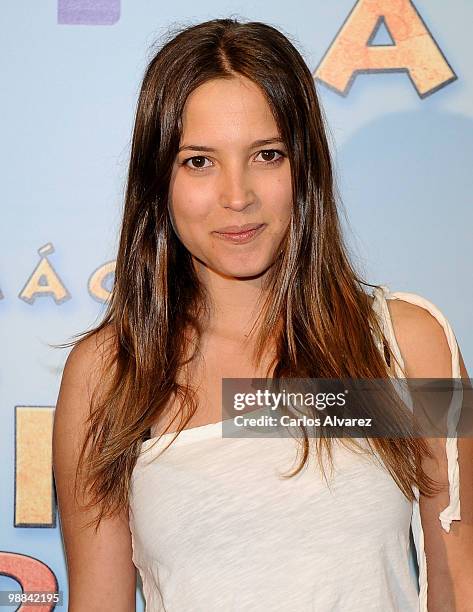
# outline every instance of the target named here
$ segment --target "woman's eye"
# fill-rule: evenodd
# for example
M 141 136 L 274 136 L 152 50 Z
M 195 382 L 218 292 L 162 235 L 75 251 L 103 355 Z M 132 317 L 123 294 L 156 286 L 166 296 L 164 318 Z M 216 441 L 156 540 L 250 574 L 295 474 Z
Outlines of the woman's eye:
M 265 157 L 267 158 L 263 160 L 268 164 L 276 164 L 282 161 L 282 160 L 285 156 L 285 155 L 282 151 L 276 150 L 263 150 L 259 152 L 259 156 L 261 154 Z M 275 159 L 273 158 L 274 154 L 278 154 L 280 156 Z M 270 159 L 268 159 L 268 154 L 270 157 Z
M 187 166 L 191 169 L 196 170 L 200 170 L 205 169 L 210 166 L 207 166 L 201 165 L 207 158 L 203 156 L 194 156 L 185 160 L 184 159 L 183 165 Z M 197 165 L 192 164 L 190 165 L 189 166 L 189 162 L 194 162 L 195 159 L 197 161 Z

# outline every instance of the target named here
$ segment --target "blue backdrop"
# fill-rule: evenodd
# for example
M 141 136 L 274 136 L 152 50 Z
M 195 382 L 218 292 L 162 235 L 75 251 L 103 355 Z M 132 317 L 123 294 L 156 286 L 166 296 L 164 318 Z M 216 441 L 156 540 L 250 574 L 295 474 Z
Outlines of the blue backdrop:
M 290 4 L 281 0 L 264 3 L 208 0 L 198 3 L 185 0 L 169 3 L 146 0 L 12 0 L 2 3 L 1 67 L 3 91 L 1 98 L 2 223 L 0 229 L 4 253 L 0 269 L 1 404 L 0 589 L 37 588 L 60 588 L 67 602 L 66 569 L 52 485 L 51 460 L 52 417 L 67 351 L 52 350 L 47 344 L 64 341 L 97 321 L 111 285 L 136 99 L 146 64 L 169 24 L 188 24 L 231 15 L 268 23 L 282 30 L 296 44 L 313 72 L 330 129 L 340 195 L 349 220 L 344 224 L 354 259 L 370 281 L 387 285 L 394 291 L 414 291 L 434 302 L 451 322 L 471 376 L 473 369 L 472 301 L 473 285 L 469 266 L 472 258 L 473 45 L 471 31 L 473 4 L 468 0 L 358 0 L 305 0 Z M 142 597 L 137 591 L 138 610 L 143 610 Z

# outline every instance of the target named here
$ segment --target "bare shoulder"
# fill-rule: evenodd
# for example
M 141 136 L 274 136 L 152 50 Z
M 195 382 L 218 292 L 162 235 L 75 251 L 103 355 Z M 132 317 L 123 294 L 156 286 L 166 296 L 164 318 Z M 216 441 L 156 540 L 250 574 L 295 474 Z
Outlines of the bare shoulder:
M 114 335 L 112 326 L 108 326 L 91 335 L 82 339 L 74 345 L 66 360 L 62 375 L 55 409 L 53 431 L 53 451 L 56 467 L 64 466 L 68 462 L 73 463 L 77 458 L 70 448 L 77 450 L 85 432 L 92 404 L 92 394 L 103 386 L 106 378 L 106 367 L 114 345 Z
M 72 361 L 76 364 L 86 365 L 91 362 L 101 359 L 110 354 L 116 342 L 116 334 L 114 325 L 110 323 L 103 328 L 89 336 L 82 339 L 74 346 L 69 355 L 68 360 Z
M 401 299 L 388 299 L 387 302 L 395 335 L 405 364 L 407 376 L 414 378 L 449 378 L 452 372 L 451 363 L 452 358 L 451 352 L 443 326 L 427 309 Z
M 89 398 L 91 391 L 102 378 L 104 371 L 112 356 L 116 346 L 116 334 L 114 325 L 108 323 L 106 326 L 93 334 L 79 341 L 71 350 L 66 360 L 63 375 L 63 381 L 66 377 L 67 381 L 79 384 L 86 388 Z

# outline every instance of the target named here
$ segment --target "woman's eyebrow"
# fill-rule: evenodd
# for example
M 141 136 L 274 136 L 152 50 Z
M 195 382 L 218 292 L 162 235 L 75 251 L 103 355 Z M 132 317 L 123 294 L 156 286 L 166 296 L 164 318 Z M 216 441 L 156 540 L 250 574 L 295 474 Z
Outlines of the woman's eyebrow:
M 261 139 L 257 140 L 250 144 L 249 148 L 253 148 L 259 146 L 264 146 L 269 144 L 280 143 L 285 143 L 282 139 L 278 137 L 273 137 L 266 139 Z M 214 152 L 217 150 L 214 148 L 202 145 L 184 145 L 179 148 L 178 152 L 184 150 L 203 151 L 210 152 Z

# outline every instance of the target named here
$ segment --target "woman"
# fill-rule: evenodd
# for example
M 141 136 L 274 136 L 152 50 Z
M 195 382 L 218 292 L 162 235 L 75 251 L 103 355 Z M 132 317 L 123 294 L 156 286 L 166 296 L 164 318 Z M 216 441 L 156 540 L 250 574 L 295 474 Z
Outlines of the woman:
M 355 449 L 324 437 L 298 446 L 291 438 L 222 438 L 222 378 L 307 378 L 468 377 L 449 322 L 431 302 L 413 293 L 392 293 L 382 285 L 369 295 L 349 262 L 339 227 L 329 149 L 312 75 L 298 52 L 283 34 L 266 24 L 217 19 L 178 31 L 158 52 L 147 67 L 137 109 L 114 288 L 103 323 L 76 342 L 65 365 L 55 416 L 53 461 L 68 567 L 70 610 L 134 610 L 136 566 L 140 572 L 148 611 L 279 610 L 447 610 L 473 600 L 472 587 L 463 568 L 472 567 L 471 526 L 460 520 L 456 438 L 442 441 L 376 439 Z M 411 521 L 419 563 L 419 596 L 407 554 Z M 291 464 L 299 447 L 303 455 L 290 476 L 279 477 Z M 462 494 L 470 505 L 461 510 L 471 516 L 471 494 L 462 479 Z M 332 480 L 328 480 L 322 455 L 325 449 L 332 464 Z M 466 443 L 459 459 L 472 452 Z M 465 462 L 466 483 L 472 467 Z

